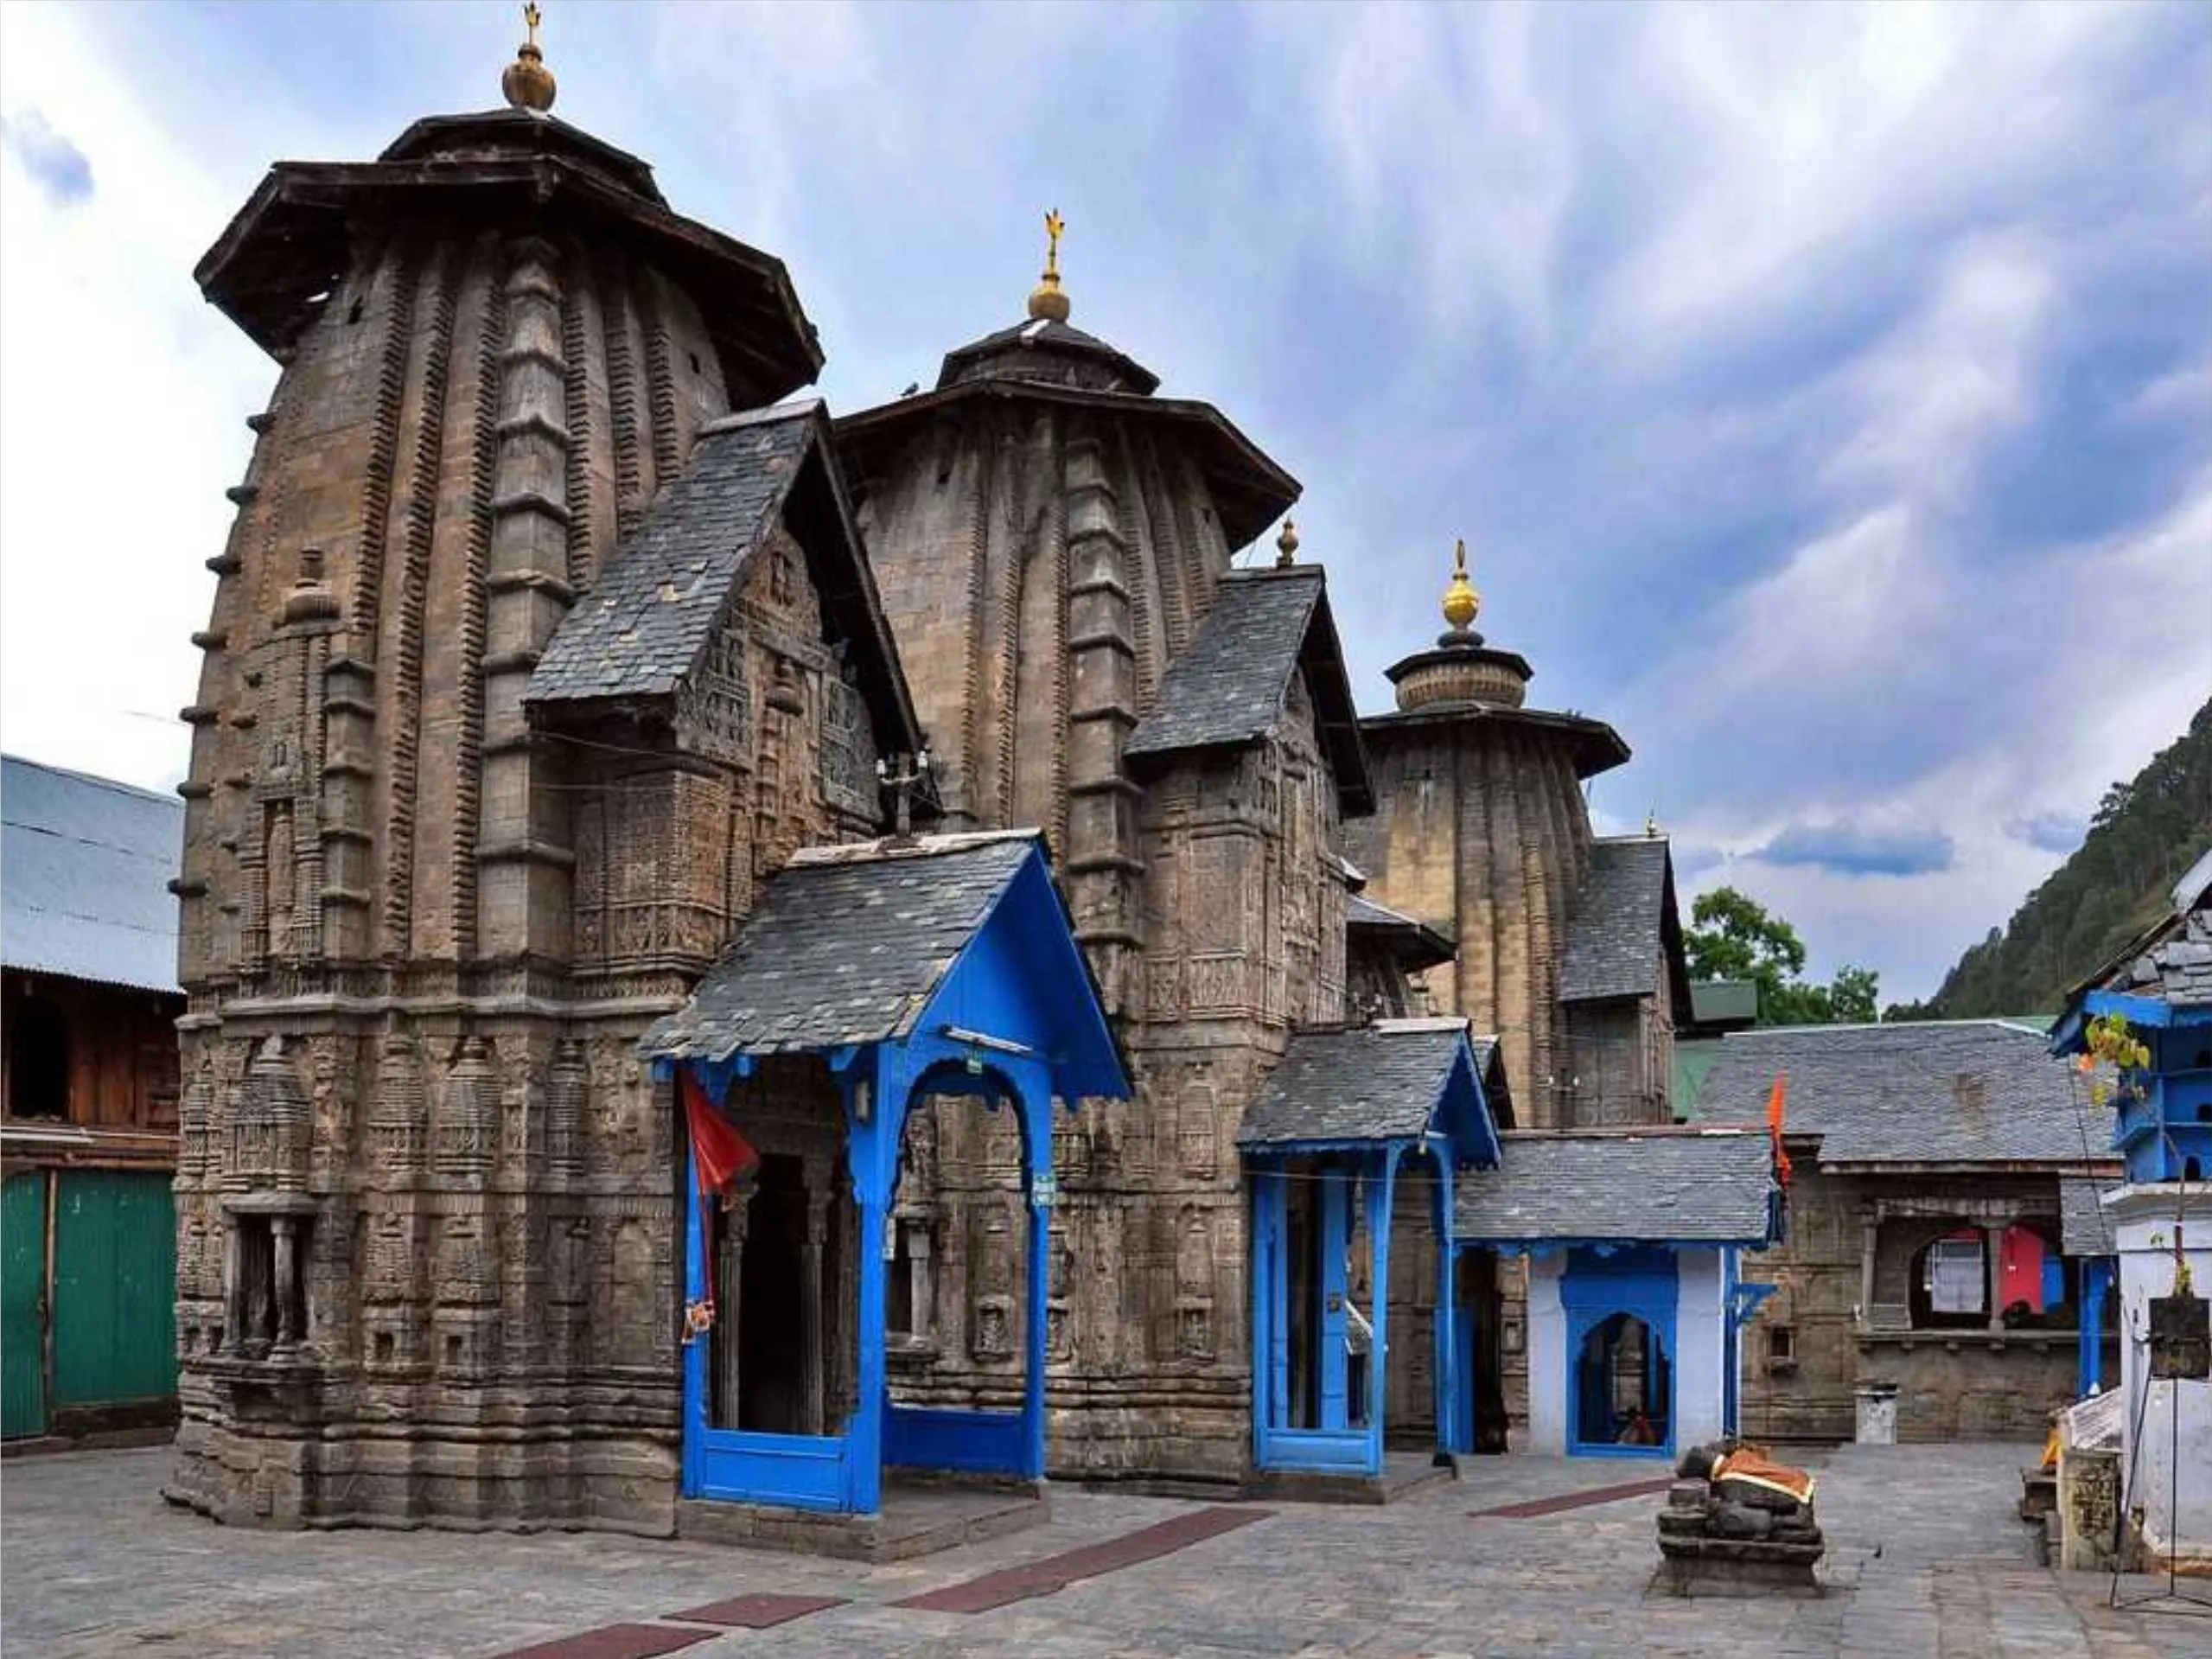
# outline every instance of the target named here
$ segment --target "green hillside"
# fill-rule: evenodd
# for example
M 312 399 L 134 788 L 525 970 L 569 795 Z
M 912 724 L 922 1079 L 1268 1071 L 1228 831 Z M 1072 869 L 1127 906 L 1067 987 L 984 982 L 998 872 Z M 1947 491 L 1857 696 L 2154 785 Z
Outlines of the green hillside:
M 2103 797 L 2084 843 L 2024 901 L 2005 928 L 1966 951 L 1928 1005 L 1892 1011 L 1892 1018 L 1962 1018 L 2055 1010 L 2063 991 L 2100 966 L 2167 907 L 2172 884 L 2212 841 L 2212 702 L 2206 703 L 2183 737 L 2155 756 L 2132 782 L 2114 784 Z

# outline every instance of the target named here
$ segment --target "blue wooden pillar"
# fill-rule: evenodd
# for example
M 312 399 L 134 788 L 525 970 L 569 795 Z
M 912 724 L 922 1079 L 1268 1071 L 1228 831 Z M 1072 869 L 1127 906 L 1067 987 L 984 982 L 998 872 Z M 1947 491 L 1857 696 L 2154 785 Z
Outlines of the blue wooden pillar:
M 848 1438 L 845 1488 L 848 1509 L 869 1515 L 880 1509 L 884 1414 L 888 1388 L 885 1353 L 886 1301 L 883 1250 L 908 1077 L 895 1052 L 880 1046 L 858 1055 L 840 1075 L 846 1102 L 849 1161 L 858 1216 L 857 1305 L 857 1395 Z
M 704 1335 L 687 1338 L 683 1348 L 683 1407 L 685 1430 L 682 1438 L 681 1491 L 685 1497 L 697 1497 L 701 1489 L 709 1337 Z M 700 1234 L 706 1213 L 699 1194 L 697 1164 L 687 1138 L 685 1156 L 684 1261 L 685 1299 L 688 1305 L 704 1299 L 710 1267 Z
M 1020 1458 L 1022 1475 L 1041 1480 L 1044 1472 L 1044 1401 L 1051 1208 L 1057 1199 L 1054 1164 L 1051 1079 L 1042 1069 L 1025 1065 L 1011 1069 L 1020 1097 L 1016 1105 L 1023 1113 L 1027 1211 L 1029 1216 L 1028 1268 L 1025 1292 L 1025 1369 Z
M 1463 1398 L 1471 1388 L 1471 1377 L 1462 1365 L 1463 1344 L 1460 1328 L 1465 1317 L 1459 1305 L 1459 1283 L 1453 1231 L 1453 1183 L 1450 1161 L 1431 1153 L 1431 1161 L 1437 1172 L 1433 1222 L 1437 1236 L 1437 1298 L 1434 1330 L 1435 1419 L 1438 1447 L 1455 1453 L 1471 1453 L 1473 1446 Z
M 1256 1466 L 1267 1467 L 1272 1459 L 1270 1439 L 1273 1430 L 1287 1426 L 1289 1362 L 1286 1264 L 1284 1251 L 1288 1181 L 1281 1167 L 1259 1166 L 1251 1171 L 1253 1204 L 1252 1293 L 1253 1386 L 1252 1389 L 1253 1457 Z
M 1372 1346 L 1367 1370 L 1367 1429 L 1369 1440 L 1369 1471 L 1379 1473 L 1382 1466 L 1388 1334 L 1386 1325 L 1388 1301 L 1391 1217 L 1398 1148 L 1389 1146 L 1380 1153 L 1379 1168 L 1366 1185 L 1366 1218 L 1371 1253 Z
M 1322 1304 L 1317 1311 L 1320 1399 L 1319 1428 L 1341 1431 L 1348 1426 L 1345 1299 L 1348 1291 L 1349 1203 L 1352 1177 L 1342 1166 L 1323 1168 L 1316 1189 L 1321 1257 L 1318 1291 Z
M 2078 1314 L 2077 1394 L 2084 1396 L 2102 1388 L 2103 1323 L 2105 1304 L 2113 1286 L 2116 1261 L 2112 1258 L 2092 1258 L 2084 1261 L 2081 1270 L 2081 1298 Z

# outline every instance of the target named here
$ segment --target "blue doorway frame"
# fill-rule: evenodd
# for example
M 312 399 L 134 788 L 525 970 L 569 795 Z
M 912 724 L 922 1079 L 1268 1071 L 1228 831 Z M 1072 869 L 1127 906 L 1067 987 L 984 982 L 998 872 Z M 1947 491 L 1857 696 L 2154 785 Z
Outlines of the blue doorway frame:
M 1570 1455 L 1672 1458 L 1674 1449 L 1676 1410 L 1677 1315 L 1680 1290 L 1676 1259 L 1672 1250 L 1635 1247 L 1608 1253 L 1580 1247 L 1571 1250 L 1559 1288 L 1566 1325 L 1565 1369 L 1567 1447 Z M 1594 1436 L 1585 1418 L 1593 1381 L 1610 1395 L 1614 1380 L 1610 1373 L 1595 1380 L 1589 1375 L 1590 1339 L 1618 1319 L 1639 1321 L 1644 1330 L 1642 1407 L 1648 1418 L 1655 1404 L 1654 1379 L 1664 1378 L 1663 1421 L 1652 1422 L 1661 1439 L 1649 1445 L 1622 1444 L 1610 1403 L 1603 1429 Z M 1600 1343 L 1600 1355 L 1610 1356 L 1610 1343 Z

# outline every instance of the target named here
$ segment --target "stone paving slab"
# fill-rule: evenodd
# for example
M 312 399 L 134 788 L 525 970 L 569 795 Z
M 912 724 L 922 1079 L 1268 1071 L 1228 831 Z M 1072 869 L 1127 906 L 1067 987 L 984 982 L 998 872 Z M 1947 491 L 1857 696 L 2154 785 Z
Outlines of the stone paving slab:
M 1113 1542 L 1209 1505 L 1056 1486 L 1048 1525 L 910 1562 L 878 1566 L 594 1534 L 267 1533 L 228 1530 L 158 1502 L 165 1452 L 126 1451 L 10 1460 L 0 1475 L 0 1643 L 8 1653 L 99 1659 L 126 1654 L 480 1659 L 622 1624 L 680 1630 L 680 1613 L 746 1596 L 835 1600 L 768 1629 L 709 1629 L 686 1659 L 741 1654 L 934 1659 L 1006 1654 L 1061 1659 L 1250 1659 L 1258 1655 L 1601 1659 L 2212 1659 L 2212 1622 L 2105 1608 L 2107 1581 L 2035 1566 L 2029 1533 L 2011 1513 L 2024 1447 L 1842 1448 L 1816 1459 L 1832 1594 L 1814 1603 L 1648 1599 L 1659 1493 L 1515 1518 L 1469 1514 L 1616 1487 L 1641 1471 L 1613 1460 L 1515 1458 L 1470 1459 L 1464 1477 L 1379 1508 L 1273 1503 L 1267 1518 L 1018 1602 L 970 1614 L 891 1604 L 1079 1551 L 1110 1561 Z

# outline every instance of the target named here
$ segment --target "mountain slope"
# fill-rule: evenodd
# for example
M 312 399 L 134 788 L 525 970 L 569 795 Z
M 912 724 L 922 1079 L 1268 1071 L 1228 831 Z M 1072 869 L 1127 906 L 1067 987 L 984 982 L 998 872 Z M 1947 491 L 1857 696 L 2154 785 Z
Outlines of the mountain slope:
M 2083 844 L 2025 900 L 2005 928 L 1966 951 L 1928 1005 L 1896 1011 L 1896 1017 L 1957 1018 L 2055 1011 L 2063 992 L 2100 966 L 2169 906 L 2171 886 L 2212 841 L 2212 702 L 2206 703 L 2183 736 L 2155 756 L 2132 781 L 2107 789 Z

